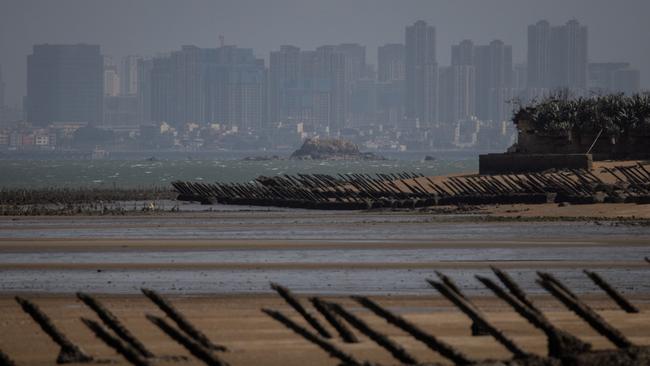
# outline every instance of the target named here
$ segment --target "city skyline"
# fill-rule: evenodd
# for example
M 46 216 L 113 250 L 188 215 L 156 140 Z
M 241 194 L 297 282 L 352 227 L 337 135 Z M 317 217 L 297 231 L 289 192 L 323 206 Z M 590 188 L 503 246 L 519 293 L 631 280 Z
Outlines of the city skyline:
M 540 4 L 530 1 L 497 0 L 480 12 L 474 12 L 475 1 L 447 2 L 431 2 L 415 1 L 395 7 L 386 1 L 320 2 L 282 0 L 271 5 L 253 1 L 235 3 L 220 1 L 192 1 L 193 6 L 165 1 L 152 2 L 145 0 L 134 4 L 123 1 L 83 3 L 76 0 L 65 0 L 54 2 L 9 0 L 0 15 L 0 63 L 4 71 L 7 104 L 16 105 L 26 93 L 26 67 L 23 62 L 34 44 L 71 44 L 80 43 L 101 44 L 103 54 L 114 56 L 117 61 L 128 54 L 155 55 L 189 44 L 209 48 L 218 46 L 220 34 L 225 37 L 225 43 L 255 49 L 255 56 L 265 59 L 268 66 L 270 52 L 287 43 L 305 49 L 312 49 L 325 44 L 357 43 L 366 47 L 368 62 L 377 66 L 376 48 L 385 44 L 403 42 L 403 26 L 422 19 L 438 30 L 437 62 L 442 66 L 450 65 L 451 46 L 469 38 L 476 44 L 487 44 L 496 38 L 513 47 L 513 61 L 518 64 L 526 59 L 526 27 L 544 18 L 552 24 L 564 24 L 575 17 L 589 28 L 589 62 L 627 62 L 642 72 L 641 86 L 647 89 L 650 84 L 650 47 L 644 47 L 643 35 L 650 33 L 650 26 L 641 21 L 641 15 L 650 12 L 650 6 L 647 2 L 632 0 L 615 7 L 606 1 L 550 1 Z M 74 15 L 65 10 L 73 7 L 77 10 Z M 230 18 L 235 15 L 239 19 L 236 25 Z

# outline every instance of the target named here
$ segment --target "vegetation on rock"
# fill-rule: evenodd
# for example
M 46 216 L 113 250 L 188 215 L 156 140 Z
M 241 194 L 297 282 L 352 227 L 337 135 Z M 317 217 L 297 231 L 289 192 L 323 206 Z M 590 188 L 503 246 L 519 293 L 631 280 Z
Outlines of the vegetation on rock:
M 576 136 L 583 134 L 598 134 L 601 130 L 604 135 L 616 138 L 634 135 L 646 136 L 650 134 L 650 94 L 639 94 L 632 96 L 626 96 L 621 94 L 589 97 L 590 98 L 571 98 L 564 92 L 526 106 L 522 106 L 515 112 L 514 121 L 516 125 L 522 121 L 529 121 L 536 133 L 554 136 L 566 136 L 570 134 Z

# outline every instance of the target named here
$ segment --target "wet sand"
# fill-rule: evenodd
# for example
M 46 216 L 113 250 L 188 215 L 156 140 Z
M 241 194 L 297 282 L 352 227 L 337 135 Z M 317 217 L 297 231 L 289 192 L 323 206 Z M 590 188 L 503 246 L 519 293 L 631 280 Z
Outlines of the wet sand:
M 230 351 L 222 357 L 232 365 L 337 365 L 324 352 L 260 312 L 260 308 L 266 307 L 280 310 L 302 325 L 306 323 L 278 297 L 266 295 L 245 296 L 168 297 L 178 308 L 213 340 L 228 347 Z M 475 358 L 508 358 L 508 352 L 489 337 L 471 337 L 469 330 L 470 321 L 443 298 L 432 296 L 372 297 L 380 304 L 400 313 L 409 320 Z M 14 358 L 20 365 L 52 365 L 58 352 L 57 347 L 19 307 L 10 296 L 0 296 L 0 348 Z M 190 357 L 190 362 L 177 363 L 161 362 L 157 364 L 201 364 L 146 320 L 144 314 L 149 313 L 163 315 L 156 307 L 142 296 L 99 296 L 100 300 L 112 310 L 146 346 L 157 355 L 182 355 Z M 97 319 L 92 312 L 72 296 L 28 296 L 48 313 L 55 323 L 73 341 L 97 358 L 109 360 L 117 365 L 127 365 L 125 361 L 92 335 L 79 320 L 80 316 Z M 543 335 L 510 310 L 501 302 L 491 297 L 474 297 L 475 301 L 491 321 L 527 350 L 540 354 L 545 354 L 546 341 Z M 634 342 L 650 346 L 650 333 L 647 326 L 650 322 L 650 297 L 631 297 L 645 311 L 634 315 L 626 314 L 616 308 L 612 301 L 600 296 L 585 296 L 586 301 Z M 597 349 L 614 347 L 606 339 L 598 335 L 581 320 L 548 297 L 535 297 L 534 301 L 544 309 L 547 316 L 554 324 L 594 344 Z M 399 330 L 344 298 L 328 297 L 344 304 L 372 326 L 403 346 L 421 361 L 443 361 L 440 356 Z M 396 364 L 389 354 L 362 335 L 360 344 L 348 345 L 338 340 L 333 342 L 358 358 L 386 364 Z

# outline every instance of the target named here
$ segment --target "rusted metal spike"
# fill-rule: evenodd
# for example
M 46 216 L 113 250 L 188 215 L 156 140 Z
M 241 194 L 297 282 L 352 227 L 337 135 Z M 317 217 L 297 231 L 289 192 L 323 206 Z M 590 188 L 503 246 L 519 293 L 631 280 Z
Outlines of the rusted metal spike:
M 561 358 L 568 356 L 586 352 L 591 349 L 591 345 L 583 341 L 571 334 L 555 327 L 544 315 L 540 310 L 535 310 L 531 308 L 511 294 L 507 292 L 487 277 L 477 276 L 475 277 L 492 291 L 500 298 L 510 305 L 516 312 L 537 328 L 542 330 L 546 334 L 548 341 L 548 357 Z
M 479 310 L 469 301 L 460 296 L 443 283 L 431 280 L 427 280 L 428 283 L 453 303 L 472 320 L 480 324 L 487 329 L 494 338 L 511 352 L 517 358 L 523 358 L 530 357 L 530 354 L 522 349 L 512 340 L 491 324 Z
M 312 343 L 318 346 L 325 351 L 332 357 L 336 358 L 343 362 L 344 365 L 359 366 L 365 365 L 364 363 L 357 360 L 351 355 L 341 350 L 331 343 L 320 337 L 294 322 L 284 315 L 281 312 L 269 309 L 262 309 L 263 312 Z
M 110 347 L 112 348 L 125 358 L 130 364 L 137 366 L 149 366 L 150 364 L 148 360 L 140 355 L 139 351 L 138 351 L 124 343 L 117 338 L 111 335 L 103 326 L 96 322 L 85 318 L 81 318 L 82 322 L 100 339 Z
M 510 292 L 514 296 L 532 310 L 537 312 L 541 312 L 540 311 L 527 296 L 525 292 L 521 288 L 512 278 L 508 273 L 498 268 L 491 266 L 492 270 L 501 282 Z
M 357 343 L 358 340 L 354 333 L 333 313 L 321 299 L 317 297 L 314 297 L 309 300 L 313 305 L 337 331 L 345 343 Z
M 551 282 L 553 283 L 565 293 L 573 298 L 577 298 L 577 295 L 575 294 L 559 280 L 553 275 L 549 273 L 543 272 L 537 272 L 537 274 L 542 280 Z
M 192 338 L 207 348 L 218 351 L 227 351 L 227 347 L 213 343 L 205 334 L 196 328 L 170 303 L 155 291 L 143 288 L 141 290 L 146 297 L 147 297 L 155 304 L 171 319 L 177 324 L 179 328 Z
M 592 271 L 584 270 L 584 272 L 591 280 L 611 297 L 617 304 L 621 309 L 628 313 L 639 313 L 639 309 L 628 301 L 625 297 L 614 288 L 603 278 L 598 274 Z
M 304 318 L 322 337 L 328 338 L 332 338 L 331 334 L 324 328 L 316 318 L 305 309 L 296 297 L 292 294 L 290 290 L 280 285 L 275 283 L 271 283 L 271 288 L 277 292 L 282 298 Z
M 366 297 L 354 296 L 352 298 L 366 308 L 374 313 L 378 316 L 383 318 L 389 323 L 399 328 L 408 333 L 434 351 L 453 362 L 456 365 L 471 365 L 476 363 L 452 346 L 440 340 L 398 315 L 394 314 Z
M 38 306 L 28 300 L 18 296 L 15 299 L 24 311 L 32 317 L 32 318 L 51 339 L 61 347 L 61 349 L 56 361 L 58 364 L 73 363 L 85 363 L 90 362 L 94 359 L 87 354 L 78 346 L 73 343 L 53 324 L 48 316 L 40 310 Z
M 435 271 L 436 275 L 440 278 L 441 281 L 457 294 L 466 300 L 467 298 L 460 289 L 452 279 L 446 275 L 438 271 Z M 481 336 L 490 335 L 489 331 L 478 322 L 473 321 L 470 328 L 472 336 Z
M 333 311 L 345 319 L 348 323 L 367 336 L 372 340 L 383 348 L 390 352 L 393 357 L 400 362 L 407 365 L 417 365 L 418 361 L 402 347 L 383 334 L 373 329 L 365 322 L 336 303 L 328 302 L 323 302 Z
M 6 354 L 0 350 L 0 366 L 15 366 L 15 362 Z
M 150 314 L 146 314 L 147 319 L 157 326 L 166 334 L 175 341 L 180 344 L 185 348 L 193 355 L 202 361 L 207 365 L 212 366 L 227 366 L 228 363 L 220 359 L 214 351 L 199 342 L 177 330 L 163 319 Z
M 630 348 L 634 344 L 626 338 L 620 331 L 612 326 L 608 323 L 587 305 L 575 297 L 573 297 L 568 294 L 554 282 L 547 280 L 538 280 L 537 282 L 548 291 L 568 308 L 579 316 L 589 324 L 596 331 L 608 339 L 619 348 Z
M 148 358 L 154 357 L 154 354 L 145 347 L 143 343 L 138 340 L 119 320 L 116 316 L 109 311 L 103 304 L 90 295 L 80 292 L 76 294 L 78 298 L 94 311 L 98 316 L 108 327 L 114 331 L 116 335 L 126 342 L 142 356 Z

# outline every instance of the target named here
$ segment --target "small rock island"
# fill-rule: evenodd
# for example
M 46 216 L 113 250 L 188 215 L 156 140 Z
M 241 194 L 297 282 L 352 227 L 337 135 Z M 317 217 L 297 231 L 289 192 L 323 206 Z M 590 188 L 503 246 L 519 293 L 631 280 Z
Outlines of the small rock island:
M 312 139 L 307 139 L 299 149 L 293 152 L 290 158 L 300 160 L 385 160 L 385 158 L 370 152 L 360 152 L 358 146 L 348 141 L 340 139 L 325 139 L 316 138 Z

